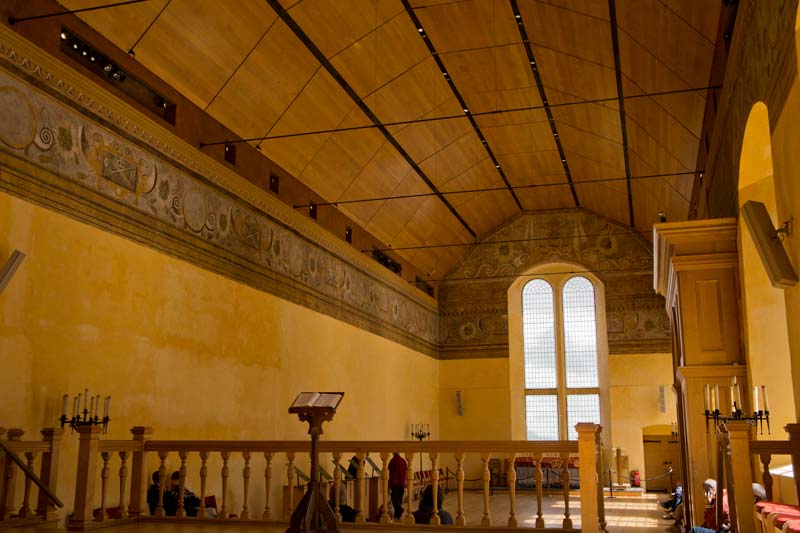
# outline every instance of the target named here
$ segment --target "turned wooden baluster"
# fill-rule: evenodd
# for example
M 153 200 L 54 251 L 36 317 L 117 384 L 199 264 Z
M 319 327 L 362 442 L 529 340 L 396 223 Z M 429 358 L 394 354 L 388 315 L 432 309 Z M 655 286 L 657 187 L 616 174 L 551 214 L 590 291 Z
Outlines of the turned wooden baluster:
M 179 487 L 178 504 L 176 512 L 176 518 L 185 518 L 186 516 L 184 501 L 185 499 L 185 489 L 186 467 L 187 451 L 179 451 L 178 453 L 180 461 L 179 476 Z
M 128 455 L 128 451 L 120 451 L 118 454 L 120 458 L 121 464 L 118 471 L 119 481 L 119 500 L 120 516 L 122 519 L 122 511 L 125 507 L 125 502 L 128 473 L 127 461 Z
M 535 480 L 536 486 L 537 508 L 537 517 L 535 523 L 535 528 L 540 529 L 545 527 L 542 510 L 543 500 L 543 488 L 542 455 L 535 457 Z
M 406 477 L 407 475 L 407 500 L 403 518 L 403 523 L 413 525 L 415 522 L 414 517 L 412 513 L 414 497 L 414 471 L 413 466 L 414 452 L 406 452 L 405 455 L 407 466 Z
M 769 465 L 771 461 L 771 454 L 765 453 L 760 455 L 760 460 L 762 464 L 762 479 L 765 489 L 767 497 L 767 501 L 773 501 L 773 481 L 772 476 L 770 472 Z
M 221 496 L 221 505 L 218 519 L 224 519 L 228 519 L 226 505 L 227 496 L 226 498 L 229 473 L 228 461 L 230 456 L 230 451 L 221 451 L 221 457 L 223 461 L 223 466 L 221 472 L 222 483 Z
M 455 452 L 455 459 L 457 463 L 456 475 L 457 483 L 457 514 L 454 525 L 464 527 L 466 524 L 463 505 L 463 497 L 464 479 L 465 477 L 463 467 L 463 463 L 465 455 L 464 452 Z
M 366 498 L 364 489 L 365 485 L 365 468 L 364 464 L 366 455 L 364 452 L 357 452 L 356 454 L 358 465 L 356 484 L 356 490 L 357 512 L 355 519 L 355 523 L 366 523 L 365 502 Z
M 438 452 L 430 452 L 431 470 L 432 493 L 433 505 L 433 513 L 429 521 L 429 525 L 441 525 L 441 520 L 438 514 L 438 489 L 439 491 L 438 482 L 439 478 L 438 463 Z
M 243 507 L 240 516 L 240 520 L 246 520 L 249 518 L 248 503 L 249 488 L 250 472 L 250 468 L 249 464 L 251 455 L 249 451 L 244 451 L 242 454 L 244 462 L 243 473 Z
M 97 521 L 104 521 L 107 519 L 106 506 L 108 486 L 108 480 L 110 476 L 110 467 L 109 469 L 110 456 L 110 452 L 101 452 L 101 457 L 103 461 L 103 466 L 101 470 L 101 488 L 100 511 Z
M 516 454 L 510 452 L 507 456 L 507 473 L 509 493 L 510 503 L 510 512 L 508 522 L 508 527 L 513 528 L 517 528 L 517 520 L 515 510 L 515 501 L 516 483 L 517 477 L 515 465 Z
M 595 436 L 596 460 L 596 464 L 595 468 L 597 475 L 598 482 L 597 501 L 598 511 L 599 533 L 608 533 L 607 526 L 607 522 L 605 516 L 605 501 L 602 481 L 603 477 L 602 473 L 604 469 L 603 460 L 602 427 L 597 425 Z
M 380 457 L 382 461 L 381 482 L 381 491 L 382 495 L 381 499 L 383 504 L 382 511 L 379 517 L 379 523 L 386 525 L 390 523 L 390 516 L 388 511 L 390 499 L 389 498 L 389 470 L 388 465 L 390 458 L 390 452 L 381 452 Z
M 24 496 L 22 506 L 18 513 L 19 518 L 25 518 L 31 516 L 32 512 L 30 506 L 30 498 L 31 478 L 25 475 Z M 27 460 L 27 466 L 32 472 L 36 453 L 34 452 L 26 452 L 25 456 Z
M 570 517 L 569 503 L 570 495 L 570 483 L 569 460 L 569 453 L 561 453 L 561 457 L 562 467 L 561 472 L 563 491 L 563 495 L 565 508 L 564 513 L 564 518 L 561 526 L 565 529 L 572 529 L 572 521 Z
M 491 473 L 489 467 L 489 461 L 491 457 L 490 453 L 484 452 L 480 454 L 481 461 L 483 462 L 483 471 L 482 475 L 483 485 L 483 490 L 484 510 L 481 522 L 481 526 L 486 527 L 491 527 L 491 515 L 489 507 L 490 485 Z
M 340 511 L 340 501 L 340 489 L 342 481 L 342 475 L 340 465 L 342 455 L 341 452 L 333 452 L 334 468 L 334 509 L 333 509 L 337 522 L 342 522 L 342 517 Z
M 270 493 L 272 473 L 272 452 L 264 452 L 265 462 L 265 469 L 264 473 L 265 479 L 265 506 L 262 515 L 263 520 L 271 520 L 270 497 Z
M 286 452 L 287 462 L 287 474 L 288 496 L 288 507 L 290 517 L 295 507 L 294 500 L 294 492 L 295 470 L 294 461 L 296 452 L 290 451 Z
M 156 506 L 155 515 L 157 517 L 164 517 L 165 513 L 163 505 L 163 500 L 165 488 L 167 472 L 166 469 L 166 462 L 168 455 L 168 451 L 159 451 L 158 455 L 160 459 L 160 465 L 158 470 L 159 478 L 159 493 L 158 502 Z
M 206 488 L 207 474 L 208 470 L 207 465 L 208 451 L 200 451 L 201 466 L 200 471 L 200 505 L 198 511 L 198 518 L 206 518 L 205 504 Z

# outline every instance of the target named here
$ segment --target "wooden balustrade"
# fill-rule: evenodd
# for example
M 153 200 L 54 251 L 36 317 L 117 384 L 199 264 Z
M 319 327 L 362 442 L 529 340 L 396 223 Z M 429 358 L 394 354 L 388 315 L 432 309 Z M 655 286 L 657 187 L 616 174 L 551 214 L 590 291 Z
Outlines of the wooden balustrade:
M 80 431 L 81 443 L 75 512 L 68 525 L 70 529 L 86 529 L 97 526 L 91 522 L 135 520 L 213 520 L 213 505 L 217 505 L 217 520 L 253 523 L 286 522 L 289 518 L 283 513 L 275 513 L 274 499 L 282 494 L 285 502 L 278 508 L 291 509 L 298 503 L 296 467 L 307 466 L 310 443 L 306 441 L 161 441 L 151 439 L 152 429 L 139 427 L 133 429 L 133 440 L 102 440 L 96 431 Z M 354 518 L 357 523 L 375 522 L 376 527 L 394 522 L 390 507 L 388 463 L 394 451 L 402 452 L 408 464 L 407 477 L 408 487 L 413 486 L 415 466 L 419 467 L 419 453 L 430 468 L 430 481 L 435 508 L 440 487 L 440 465 L 456 463 L 455 526 L 460 527 L 492 526 L 493 517 L 491 506 L 489 461 L 495 456 L 508 464 L 507 491 L 509 515 L 502 520 L 510 528 L 525 526 L 518 513 L 519 493 L 515 466 L 519 460 L 535 464 L 537 514 L 532 529 L 554 528 L 573 529 L 570 511 L 570 472 L 568 466 L 578 455 L 580 466 L 581 530 L 589 533 L 602 532 L 598 512 L 602 507 L 597 474 L 599 425 L 578 424 L 579 441 L 427 441 L 422 444 L 410 441 L 320 441 L 321 465 L 333 465 L 331 498 L 337 520 L 342 520 L 341 483 L 355 485 Z M 559 462 L 563 490 L 552 497 L 563 505 L 564 514 L 557 522 L 545 520 L 541 462 L 545 456 L 551 464 L 554 456 Z M 468 460 L 481 465 L 473 474 L 481 478 L 482 512 L 471 516 L 464 510 L 465 466 Z M 414 525 L 414 490 L 406 490 L 405 512 L 398 522 Z M 355 454 L 358 472 L 353 481 L 344 477 L 341 459 Z M 199 510 L 187 505 L 187 495 L 192 484 L 199 484 Z M 380 458 L 371 478 L 366 476 L 365 460 L 369 457 Z M 146 481 L 157 464 L 157 483 L 149 490 Z M 263 513 L 252 513 L 251 504 L 256 500 L 263 503 Z M 171 471 L 178 472 L 176 488 L 171 487 Z M 430 525 L 439 525 L 439 515 L 434 511 Z M 284 474 L 276 477 L 273 472 L 278 464 Z M 90 509 L 90 502 L 100 502 L 101 509 Z M 154 507 L 152 514 L 148 506 L 148 490 Z M 264 475 L 253 476 L 253 468 L 260 472 Z
M 30 440 L 22 440 L 24 430 L 15 428 L 6 430 L 0 427 L 0 439 L 5 435 L 7 439 L 2 444 L 11 452 L 6 454 L 0 446 L 0 527 L 22 526 L 28 524 L 34 525 L 46 522 L 54 523 L 58 521 L 55 504 L 61 505 L 60 499 L 53 499 L 57 481 L 60 446 L 63 430 L 55 428 L 46 428 L 41 430 L 42 439 L 34 441 Z M 35 508 L 32 493 L 34 481 L 50 489 L 51 495 L 39 488 Z M 18 476 L 24 476 L 22 494 L 17 494 Z M 35 474 L 37 461 L 39 465 L 39 474 Z M 18 464 L 12 454 L 16 455 L 16 459 L 22 461 L 22 465 Z M 35 475 L 39 480 L 34 480 Z

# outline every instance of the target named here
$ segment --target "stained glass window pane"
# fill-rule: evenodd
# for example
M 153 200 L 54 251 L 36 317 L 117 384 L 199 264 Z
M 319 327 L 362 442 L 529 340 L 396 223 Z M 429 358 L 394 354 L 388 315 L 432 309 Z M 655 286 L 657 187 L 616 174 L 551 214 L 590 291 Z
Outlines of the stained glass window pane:
M 600 423 L 599 394 L 576 394 L 572 395 L 567 395 L 567 408 L 568 440 L 577 440 L 578 436 L 574 426 L 579 422 Z
M 590 281 L 583 277 L 573 277 L 567 281 L 563 289 L 563 315 L 566 373 L 566 383 L 568 388 L 579 388 L 598 387 L 597 344 L 595 310 L 594 287 Z
M 540 279 L 534 279 L 526 284 L 522 292 L 523 308 L 524 357 L 525 371 L 525 387 L 529 389 L 556 388 L 556 362 L 555 339 L 554 304 L 553 290 L 550 284 Z
M 527 440 L 559 440 L 558 417 L 557 399 L 556 395 L 531 395 L 526 395 L 526 416 Z

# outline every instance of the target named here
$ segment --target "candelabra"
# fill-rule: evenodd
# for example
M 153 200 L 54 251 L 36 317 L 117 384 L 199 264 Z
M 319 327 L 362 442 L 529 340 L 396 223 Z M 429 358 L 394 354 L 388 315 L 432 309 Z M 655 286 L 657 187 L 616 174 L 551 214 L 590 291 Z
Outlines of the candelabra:
M 99 415 L 99 407 L 101 399 L 101 395 L 92 395 L 90 398 L 88 389 L 85 389 L 83 394 L 77 394 L 73 399 L 73 406 L 71 418 L 67 414 L 67 409 L 69 394 L 64 394 L 62 398 L 62 414 L 59 419 L 62 430 L 67 424 L 73 432 L 77 427 L 102 425 L 102 432 L 106 433 L 108 424 L 110 420 L 109 413 L 111 396 L 106 396 L 104 402 L 104 410 L 102 418 Z M 81 410 L 81 400 L 83 400 L 83 407 Z
M 420 423 L 418 424 L 412 424 L 411 429 L 411 437 L 419 440 L 420 444 L 420 477 L 422 472 L 423 464 L 423 443 L 422 445 L 424 439 L 430 437 L 429 424 L 424 424 Z
M 713 385 L 713 396 L 712 392 L 712 385 L 705 384 L 705 404 L 704 415 L 706 422 L 706 431 L 709 431 L 709 421 L 713 420 L 715 428 L 720 422 L 743 421 L 750 425 L 758 427 L 759 432 L 763 435 L 763 426 L 766 421 L 768 434 L 770 434 L 770 413 L 766 385 L 761 385 L 764 409 L 762 411 L 759 399 L 759 386 L 753 386 L 753 412 L 748 416 L 742 408 L 740 387 L 735 376 L 730 388 L 731 404 L 731 413 L 728 417 L 720 412 L 719 384 Z

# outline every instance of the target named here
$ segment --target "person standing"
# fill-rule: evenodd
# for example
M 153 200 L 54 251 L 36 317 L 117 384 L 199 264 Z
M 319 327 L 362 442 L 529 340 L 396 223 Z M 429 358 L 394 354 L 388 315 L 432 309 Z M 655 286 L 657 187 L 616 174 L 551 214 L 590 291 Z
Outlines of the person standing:
M 391 500 L 394 511 L 394 518 L 397 519 L 401 518 L 404 510 L 402 505 L 406 484 L 407 462 L 398 452 L 393 452 L 393 456 L 388 465 L 389 473 L 389 487 Z

